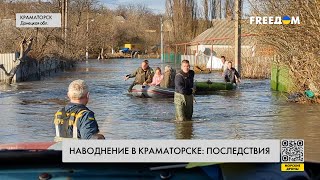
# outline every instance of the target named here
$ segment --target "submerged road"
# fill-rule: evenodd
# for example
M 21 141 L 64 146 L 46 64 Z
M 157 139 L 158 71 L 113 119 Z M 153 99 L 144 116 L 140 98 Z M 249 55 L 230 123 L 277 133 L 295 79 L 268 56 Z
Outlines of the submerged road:
M 320 130 L 320 105 L 303 105 L 287 102 L 281 93 L 270 91 L 269 80 L 243 80 L 238 90 L 226 92 L 218 92 L 212 95 L 196 95 L 197 104 L 194 105 L 194 112 L 193 121 L 180 123 L 174 121 L 174 108 L 173 99 L 148 99 L 136 98 L 128 95 L 126 91 L 133 79 L 124 82 L 123 77 L 139 67 L 141 61 L 136 59 L 115 59 L 101 61 L 91 60 L 87 63 L 80 63 L 74 70 L 58 74 L 53 77 L 48 77 L 41 81 L 37 81 L 17 83 L 11 86 L 0 86 L 0 110 L 1 114 L 0 129 L 0 143 L 8 143 L 38 141 L 52 141 L 54 135 L 53 116 L 56 111 L 67 102 L 66 96 L 68 84 L 72 81 L 80 78 L 86 80 L 90 86 L 91 98 L 88 107 L 94 111 L 101 131 L 108 139 L 271 139 L 296 138 L 305 139 L 305 159 L 320 161 Z M 216 81 L 221 81 L 220 73 L 214 74 L 196 74 L 195 79 L 199 81 L 209 80 Z M 161 64 L 159 59 L 150 60 L 150 66 L 154 68 L 158 66 L 164 68 L 165 64 Z

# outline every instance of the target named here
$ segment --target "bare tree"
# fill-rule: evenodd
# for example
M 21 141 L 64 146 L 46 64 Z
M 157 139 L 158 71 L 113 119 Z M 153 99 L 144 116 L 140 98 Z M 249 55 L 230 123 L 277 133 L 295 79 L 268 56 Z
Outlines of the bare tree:
M 34 36 L 32 56 L 40 61 L 44 55 L 54 54 L 67 59 L 84 59 L 87 44 L 89 48 L 89 54 L 97 54 L 103 49 L 107 52 L 113 48 L 118 49 L 122 47 L 125 43 L 140 43 L 146 48 L 149 46 L 158 44 L 160 35 L 159 16 L 151 12 L 151 10 L 142 5 L 134 4 L 122 6 L 115 10 L 108 9 L 107 7 L 101 5 L 95 0 L 69 0 L 67 34 L 67 39 L 64 38 L 63 28 L 16 28 L 14 21 L 16 12 L 22 13 L 39 12 L 47 13 L 48 12 L 58 13 L 62 11 L 63 5 L 61 0 L 53 0 L 45 2 L 29 1 L 0 1 L 0 31 L 3 33 L 0 33 L 0 53 L 15 52 L 18 45 L 19 40 L 26 36 Z M 124 21 L 120 21 L 116 18 L 120 16 L 124 17 Z M 146 30 L 151 30 L 155 33 L 146 33 Z
M 296 93 L 298 92 L 303 93 L 308 88 L 317 94 L 319 93 L 320 85 L 319 78 L 320 80 L 320 73 L 318 72 L 320 67 L 320 45 L 319 47 L 320 38 L 319 34 L 320 28 L 320 17 L 319 15 L 320 5 L 319 1 L 311 0 L 304 1 L 300 0 L 281 1 L 273 0 L 267 0 L 263 3 L 251 2 L 257 15 L 264 16 L 273 16 L 274 12 L 278 12 L 283 15 L 289 15 L 290 18 L 299 16 L 300 24 L 276 25 L 267 25 L 259 26 L 258 33 L 263 34 L 260 38 L 260 43 L 267 46 L 273 47 L 276 54 L 278 54 L 277 63 L 284 67 L 288 67 L 289 69 L 293 87 L 290 92 Z M 319 96 L 318 101 L 319 103 Z
M 212 7 L 208 10 L 210 10 L 211 19 L 216 19 L 217 17 L 217 11 L 216 0 L 211 0 L 210 3 L 210 7 Z
M 234 17 L 234 0 L 225 0 L 225 18 L 228 19 L 233 19 Z
M 33 37 L 30 37 L 27 39 L 24 38 L 20 44 L 20 54 L 18 58 L 19 59 L 14 60 L 14 67 L 9 71 L 4 68 L 3 64 L 0 64 L 0 69 L 1 69 L 5 72 L 6 78 L 4 82 L 6 83 L 4 84 L 11 84 L 12 82 L 12 80 L 17 71 L 26 61 L 27 54 L 28 54 L 31 49 L 32 44 L 33 40 Z
M 193 0 L 167 0 L 166 3 L 166 13 L 169 19 L 171 19 L 173 23 L 173 29 L 172 33 L 173 41 L 175 42 L 188 41 L 195 37 L 197 35 L 196 33 L 198 24 L 197 23 L 198 14 L 197 13 L 197 5 L 195 1 Z
M 204 18 L 206 23 L 206 27 L 209 28 L 211 23 L 210 24 L 209 14 L 208 10 L 209 10 L 208 0 L 203 0 L 204 14 Z

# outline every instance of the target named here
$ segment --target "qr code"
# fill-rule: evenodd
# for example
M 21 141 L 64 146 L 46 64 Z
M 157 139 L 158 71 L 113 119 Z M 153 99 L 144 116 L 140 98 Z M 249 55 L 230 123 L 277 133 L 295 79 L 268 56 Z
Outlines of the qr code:
M 304 162 L 304 140 L 298 139 L 283 139 L 285 140 L 281 140 L 281 162 Z

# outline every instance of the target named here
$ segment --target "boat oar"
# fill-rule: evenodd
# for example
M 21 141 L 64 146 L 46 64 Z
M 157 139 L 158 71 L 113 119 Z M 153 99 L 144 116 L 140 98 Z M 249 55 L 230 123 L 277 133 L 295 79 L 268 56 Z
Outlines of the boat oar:
M 195 66 L 196 68 L 200 70 L 200 72 L 205 71 L 198 66 Z

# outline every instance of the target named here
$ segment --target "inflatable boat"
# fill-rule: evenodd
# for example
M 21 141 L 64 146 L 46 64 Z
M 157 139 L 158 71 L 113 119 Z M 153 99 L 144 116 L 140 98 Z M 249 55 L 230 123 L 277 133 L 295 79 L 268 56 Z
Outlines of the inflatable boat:
M 135 85 L 132 89 L 131 94 L 136 97 L 151 98 L 167 98 L 174 97 L 174 91 L 176 90 L 169 88 L 164 88 L 157 86 L 138 85 L 137 85 Z
M 207 81 L 205 82 L 195 82 L 196 86 L 196 94 L 209 94 L 216 91 L 228 90 L 232 90 L 236 89 L 236 85 L 231 83 L 219 82 L 215 82 Z
M 137 85 L 135 85 L 132 89 L 131 94 L 136 97 L 149 98 L 170 98 L 174 97 L 174 92 L 176 91 L 172 88 L 164 88 L 157 86 Z M 236 86 L 230 83 L 218 82 L 212 82 L 208 81 L 206 82 L 195 82 L 196 88 L 196 94 L 209 94 L 216 91 L 225 90 L 232 90 L 236 88 Z

